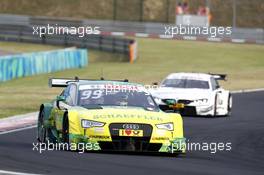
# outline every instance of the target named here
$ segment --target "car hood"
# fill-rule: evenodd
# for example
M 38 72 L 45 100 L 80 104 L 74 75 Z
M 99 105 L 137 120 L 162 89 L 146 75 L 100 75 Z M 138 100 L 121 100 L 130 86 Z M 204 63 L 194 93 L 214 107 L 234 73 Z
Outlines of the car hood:
M 174 88 L 166 87 L 162 87 L 155 90 L 151 91 L 151 94 L 155 97 L 157 97 L 163 99 L 174 99 L 179 100 L 177 99 L 195 100 L 204 98 L 208 98 L 211 96 L 212 92 L 210 89 L 203 89 L 179 88 Z
M 151 124 L 152 123 L 162 123 L 171 122 L 175 121 L 175 117 L 180 117 L 180 115 L 179 114 L 171 113 L 165 113 L 161 111 L 160 112 L 154 111 L 149 111 L 142 109 L 144 108 L 124 107 L 104 107 L 101 109 L 88 109 L 81 107 L 75 107 L 70 110 L 72 114 L 73 113 L 76 113 L 80 119 L 85 119 L 97 121 L 102 121 L 108 123 L 147 123 Z

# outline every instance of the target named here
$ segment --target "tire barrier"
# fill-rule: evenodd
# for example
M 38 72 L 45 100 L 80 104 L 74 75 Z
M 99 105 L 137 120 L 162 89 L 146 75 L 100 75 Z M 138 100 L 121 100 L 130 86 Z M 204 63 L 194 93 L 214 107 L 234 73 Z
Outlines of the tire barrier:
M 0 82 L 2 82 L 16 78 L 30 76 L 45 73 L 49 73 L 63 70 L 67 69 L 78 68 L 84 67 L 88 65 L 88 58 L 87 49 L 62 49 L 64 50 L 59 50 L 43 52 L 39 52 L 29 53 L 14 55 L 4 56 L 0 56 Z

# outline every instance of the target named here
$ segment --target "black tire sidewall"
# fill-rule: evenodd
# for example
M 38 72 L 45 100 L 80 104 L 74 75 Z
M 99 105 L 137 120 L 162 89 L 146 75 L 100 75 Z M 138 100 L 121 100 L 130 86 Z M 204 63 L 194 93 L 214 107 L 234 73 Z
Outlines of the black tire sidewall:
M 217 94 L 215 95 L 214 108 L 214 112 L 213 117 L 216 117 L 217 115 Z
M 65 143 L 69 143 L 69 122 L 68 117 L 66 114 L 63 119 L 62 130 L 62 142 Z
M 45 114 L 43 109 L 40 113 L 39 117 L 38 126 L 38 138 L 39 142 L 44 143 L 46 143 L 47 139 L 46 141 L 47 134 L 47 131 L 43 125 L 45 125 L 44 124 L 44 118 Z M 40 127 L 41 127 L 43 126 L 43 127 L 40 131 Z
M 230 93 L 228 97 L 227 110 L 227 116 L 230 116 L 231 114 L 232 105 L 230 108 L 230 101 L 232 97 L 232 96 Z

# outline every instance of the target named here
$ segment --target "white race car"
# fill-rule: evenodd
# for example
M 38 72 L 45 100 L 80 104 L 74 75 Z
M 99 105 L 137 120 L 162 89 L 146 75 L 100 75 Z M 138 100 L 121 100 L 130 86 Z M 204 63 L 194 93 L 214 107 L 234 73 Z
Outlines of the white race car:
M 226 75 L 222 74 L 215 74 L 193 73 L 172 73 L 165 78 L 157 88 L 150 91 L 155 100 L 160 106 L 161 109 L 165 111 L 169 109 L 168 105 L 164 102 L 169 99 L 174 100 L 179 104 L 184 104 L 184 108 L 180 109 L 180 113 L 183 115 L 190 115 L 213 116 L 228 116 L 231 114 L 232 102 L 232 98 L 231 93 L 227 90 L 225 90 L 218 85 L 218 80 L 225 80 Z

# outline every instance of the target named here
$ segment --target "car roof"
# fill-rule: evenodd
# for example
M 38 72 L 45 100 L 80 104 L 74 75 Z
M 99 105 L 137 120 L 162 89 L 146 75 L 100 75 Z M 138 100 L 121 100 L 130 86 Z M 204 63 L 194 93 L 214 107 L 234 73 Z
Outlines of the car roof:
M 172 73 L 167 76 L 166 79 L 185 79 L 200 80 L 209 81 L 212 76 L 212 75 L 204 73 L 191 73 L 185 72 L 182 72 L 178 73 Z

